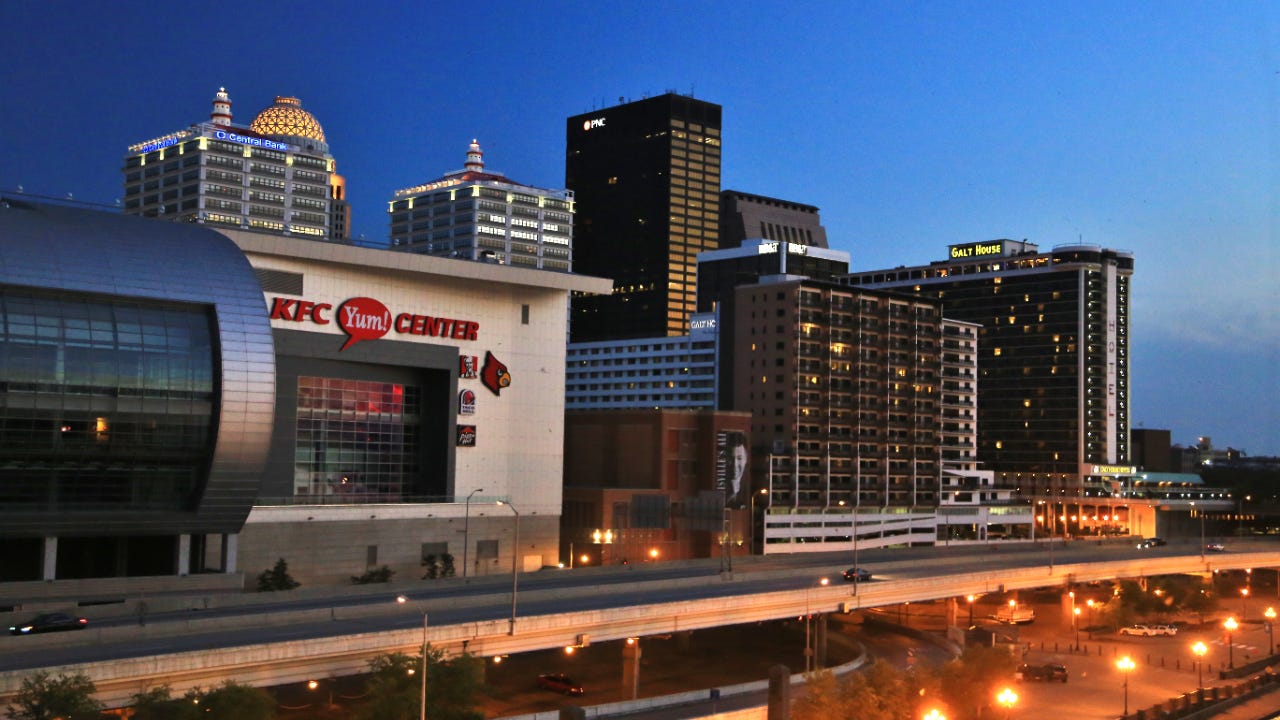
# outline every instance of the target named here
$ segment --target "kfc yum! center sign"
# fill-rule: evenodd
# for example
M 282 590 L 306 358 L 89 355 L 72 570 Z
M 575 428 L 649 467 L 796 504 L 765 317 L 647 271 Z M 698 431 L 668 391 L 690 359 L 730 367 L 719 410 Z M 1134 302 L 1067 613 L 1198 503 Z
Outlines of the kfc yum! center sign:
M 270 320 L 325 326 L 335 324 L 348 336 L 339 351 L 345 350 L 358 342 L 381 339 L 389 333 L 408 336 L 433 337 L 463 341 L 477 341 L 479 323 L 474 321 L 406 312 L 394 314 L 379 300 L 366 297 L 350 298 L 337 305 L 293 298 L 272 297 L 271 301 Z

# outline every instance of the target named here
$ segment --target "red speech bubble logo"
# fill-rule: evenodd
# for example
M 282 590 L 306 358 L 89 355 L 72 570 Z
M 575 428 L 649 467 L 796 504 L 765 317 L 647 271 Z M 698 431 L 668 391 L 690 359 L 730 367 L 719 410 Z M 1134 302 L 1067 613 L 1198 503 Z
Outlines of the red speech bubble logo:
M 359 341 L 380 339 L 391 329 L 391 314 L 387 307 L 374 298 L 358 297 L 347 300 L 339 307 L 337 321 L 339 327 L 350 336 L 339 351 L 344 351 Z

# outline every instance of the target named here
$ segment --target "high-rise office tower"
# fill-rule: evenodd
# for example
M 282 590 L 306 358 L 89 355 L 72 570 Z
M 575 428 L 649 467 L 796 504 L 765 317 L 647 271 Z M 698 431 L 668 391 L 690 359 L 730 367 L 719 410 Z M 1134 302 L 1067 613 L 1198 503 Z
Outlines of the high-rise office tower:
M 512 265 L 569 272 L 572 268 L 573 220 L 573 193 L 565 190 L 544 189 L 517 183 L 501 174 L 485 170 L 483 151 L 474 139 L 469 146 L 464 167 L 428 182 L 396 191 L 389 205 L 392 248 L 415 253 L 496 262 Z
M 124 210 L 126 214 L 168 218 L 183 222 L 197 222 L 332 241 L 345 241 L 349 235 L 350 215 L 345 198 L 345 181 L 337 172 L 321 124 L 292 97 L 277 97 L 273 105 L 260 112 L 249 126 L 233 124 L 230 95 L 221 87 L 214 99 L 210 120 L 129 147 L 124 163 L 125 187 Z
M 1130 469 L 1129 336 L 1130 279 L 1135 264 L 1131 253 L 1092 246 L 1070 245 L 1043 252 L 1027 241 L 997 240 L 950 246 L 948 259 L 921 266 L 852 273 L 846 281 L 856 286 L 899 290 L 942 301 L 946 317 L 980 324 L 978 371 L 978 460 L 996 473 L 998 483 L 1016 485 L 1025 496 L 1072 499 L 1111 494 Z
M 820 248 L 828 248 L 826 231 L 822 225 L 817 207 L 796 202 L 731 190 L 724 190 L 721 195 L 721 210 L 720 243 L 722 248 L 732 248 L 749 239 L 758 238 Z
M 699 252 L 718 248 L 721 154 L 721 106 L 673 93 L 570 117 L 567 121 L 566 186 L 576 194 L 577 210 L 575 229 L 574 271 L 614 279 L 612 295 L 573 297 L 571 317 L 571 341 L 578 342 L 624 338 L 687 335 L 689 316 L 696 306 L 696 257 Z

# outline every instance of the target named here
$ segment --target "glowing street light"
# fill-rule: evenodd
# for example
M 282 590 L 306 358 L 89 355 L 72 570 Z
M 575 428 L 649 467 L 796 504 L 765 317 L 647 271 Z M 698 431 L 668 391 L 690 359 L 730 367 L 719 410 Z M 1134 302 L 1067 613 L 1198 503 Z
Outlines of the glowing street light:
M 1081 610 L 1078 606 L 1073 609 L 1073 626 L 1075 633 L 1075 647 L 1076 651 L 1080 651 L 1079 625 L 1079 621 Z
M 427 643 L 428 613 L 424 608 L 422 615 L 423 615 L 423 620 L 421 675 L 420 714 L 420 720 L 426 720 L 426 697 L 427 675 Z M 404 595 L 397 595 L 396 602 L 400 604 L 404 604 L 408 602 L 408 597 Z
M 1124 709 L 1123 716 L 1128 717 L 1128 700 L 1129 673 L 1136 667 L 1134 661 L 1127 655 L 1116 661 L 1116 666 L 1124 675 Z
M 1229 650 L 1229 669 L 1234 669 L 1234 650 L 1232 642 L 1232 633 L 1240 626 L 1234 617 L 1228 617 L 1224 623 L 1224 627 L 1227 633 L 1227 643 Z
M 1242 608 L 1241 621 L 1244 621 L 1247 615 L 1246 606 L 1246 601 L 1250 591 L 1248 587 L 1241 587 L 1240 592 L 1242 599 Z
M 976 596 L 972 594 L 966 595 L 966 600 L 968 604 L 969 618 L 969 627 L 972 627 L 974 622 L 973 613 L 973 609 Z
M 946 716 L 941 713 L 940 711 L 935 708 L 930 710 L 923 716 L 923 720 L 947 720 Z
M 1018 698 L 1017 693 L 1010 688 L 1006 687 L 999 692 L 996 697 L 998 704 L 1006 710 L 1006 720 L 1008 720 L 1012 708 L 1016 705 Z
M 1208 649 L 1205 643 L 1201 641 L 1197 641 L 1192 645 L 1191 649 L 1193 653 L 1197 658 L 1198 678 L 1198 689 L 1203 689 L 1203 658 Z
M 1263 614 L 1266 620 L 1266 627 L 1269 638 L 1269 655 L 1275 655 L 1273 633 L 1273 625 L 1277 615 L 1276 610 L 1272 607 L 1267 607 Z

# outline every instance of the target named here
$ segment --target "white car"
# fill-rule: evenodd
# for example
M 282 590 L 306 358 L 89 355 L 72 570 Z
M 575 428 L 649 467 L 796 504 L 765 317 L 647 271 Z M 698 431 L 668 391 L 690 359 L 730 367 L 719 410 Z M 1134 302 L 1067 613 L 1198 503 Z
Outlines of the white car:
M 1174 625 L 1160 624 L 1134 624 L 1120 629 L 1119 633 L 1122 635 L 1151 637 L 1154 636 L 1172 636 L 1177 634 L 1177 629 Z

